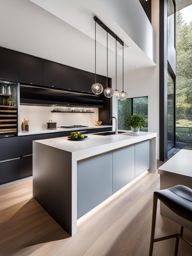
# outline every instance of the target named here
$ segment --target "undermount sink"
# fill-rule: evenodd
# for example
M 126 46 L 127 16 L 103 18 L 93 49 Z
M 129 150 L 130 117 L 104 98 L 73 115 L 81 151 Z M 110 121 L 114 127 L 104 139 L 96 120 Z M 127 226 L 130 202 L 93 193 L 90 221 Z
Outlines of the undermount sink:
M 115 131 L 110 131 L 108 132 L 103 132 L 95 134 L 93 135 L 100 135 L 104 136 L 111 135 L 116 135 Z M 122 134 L 126 132 L 118 131 L 118 134 Z

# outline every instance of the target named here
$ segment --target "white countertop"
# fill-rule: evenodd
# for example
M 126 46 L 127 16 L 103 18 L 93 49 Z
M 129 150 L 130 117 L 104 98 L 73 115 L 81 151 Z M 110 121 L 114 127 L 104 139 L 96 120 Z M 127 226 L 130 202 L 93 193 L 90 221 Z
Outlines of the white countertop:
M 124 131 L 126 132 L 126 134 L 110 135 L 106 136 L 89 134 L 87 139 L 80 141 L 71 141 L 66 137 L 54 138 L 52 139 L 38 140 L 33 143 L 41 143 L 41 144 L 56 148 L 57 149 L 72 153 L 73 156 L 78 160 L 86 158 L 93 155 L 99 154 L 113 150 L 119 148 L 137 143 L 155 138 L 156 138 L 156 133 L 144 132 L 140 132 L 139 136 L 138 134 L 133 136 L 131 132 Z
M 49 129 L 45 129 L 32 131 L 24 132 L 18 132 L 18 136 L 35 135 L 39 134 L 54 133 L 60 132 L 73 131 L 92 129 L 110 128 L 113 126 L 109 125 L 102 125 L 100 126 L 85 127 L 73 128 L 63 128 Z
M 160 175 L 162 173 L 176 174 L 189 177 L 192 177 L 192 150 L 188 150 L 182 149 L 166 162 L 166 163 L 159 167 L 159 171 Z

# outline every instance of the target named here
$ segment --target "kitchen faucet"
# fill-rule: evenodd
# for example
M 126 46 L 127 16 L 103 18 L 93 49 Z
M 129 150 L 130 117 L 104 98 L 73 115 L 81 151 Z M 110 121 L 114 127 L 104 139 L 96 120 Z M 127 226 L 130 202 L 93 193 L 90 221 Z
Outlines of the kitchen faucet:
M 118 121 L 116 117 L 114 116 L 112 116 L 112 119 L 115 119 L 115 134 L 118 134 Z

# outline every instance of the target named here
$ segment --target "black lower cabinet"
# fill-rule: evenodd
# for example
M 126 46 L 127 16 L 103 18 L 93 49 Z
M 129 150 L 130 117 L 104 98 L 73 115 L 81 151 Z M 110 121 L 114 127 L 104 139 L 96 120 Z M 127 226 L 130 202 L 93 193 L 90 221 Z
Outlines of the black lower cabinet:
M 32 174 L 32 144 L 34 140 L 37 140 L 53 138 L 68 136 L 71 131 L 66 131 L 68 132 L 63 132 L 43 134 L 35 135 L 21 136 L 5 138 L 0 139 L 0 184 L 4 184 L 13 181 L 33 175 Z M 110 126 L 109 128 L 102 128 L 84 129 L 78 130 L 85 134 L 92 133 L 107 131 L 111 130 Z
M 24 156 L 20 158 L 10 159 L 9 159 L 3 162 L 2 160 L 0 163 L 0 184 L 3 184 L 8 182 L 26 177 L 31 175 L 32 173 L 32 156 Z

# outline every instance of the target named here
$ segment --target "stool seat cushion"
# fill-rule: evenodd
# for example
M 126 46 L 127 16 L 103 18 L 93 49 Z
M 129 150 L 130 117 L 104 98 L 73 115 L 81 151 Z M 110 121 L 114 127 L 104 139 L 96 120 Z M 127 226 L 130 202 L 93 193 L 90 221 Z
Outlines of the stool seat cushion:
M 178 185 L 167 189 L 165 189 L 155 192 L 155 194 L 158 198 L 160 200 L 169 208 L 178 215 L 190 221 L 192 221 L 192 189 L 182 185 Z

